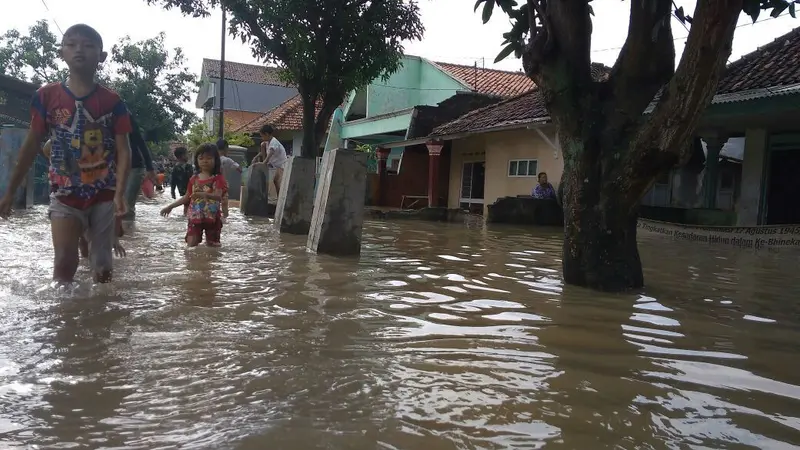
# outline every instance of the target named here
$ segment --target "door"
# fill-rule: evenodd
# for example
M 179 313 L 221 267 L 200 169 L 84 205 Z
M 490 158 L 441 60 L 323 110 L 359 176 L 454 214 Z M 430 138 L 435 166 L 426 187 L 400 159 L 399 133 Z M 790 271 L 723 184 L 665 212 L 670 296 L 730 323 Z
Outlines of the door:
M 770 167 L 766 220 L 767 224 L 800 224 L 800 210 L 798 202 L 800 195 L 800 178 L 798 174 L 800 170 L 800 147 L 799 149 L 774 151 L 770 156 Z
M 485 169 L 485 161 L 467 162 L 463 164 L 461 183 L 461 189 L 459 202 L 461 209 L 465 209 L 477 213 L 482 213 L 483 209 L 484 199 Z

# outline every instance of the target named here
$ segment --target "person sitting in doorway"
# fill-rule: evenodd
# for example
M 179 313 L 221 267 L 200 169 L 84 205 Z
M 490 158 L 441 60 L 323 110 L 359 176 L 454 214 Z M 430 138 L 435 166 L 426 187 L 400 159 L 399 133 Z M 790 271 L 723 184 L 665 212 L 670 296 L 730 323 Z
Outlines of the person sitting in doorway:
M 532 197 L 539 199 L 544 199 L 557 200 L 555 189 L 553 187 L 548 181 L 546 172 L 540 172 L 538 175 L 538 183 L 536 187 L 532 190 Z
M 268 168 L 275 169 L 273 180 L 276 192 L 279 196 L 281 182 L 284 170 L 284 166 L 288 158 L 285 148 L 274 136 L 274 128 L 270 125 L 263 125 L 260 130 L 259 133 L 262 140 L 259 153 L 252 161 L 252 165 L 261 164 L 266 164 Z

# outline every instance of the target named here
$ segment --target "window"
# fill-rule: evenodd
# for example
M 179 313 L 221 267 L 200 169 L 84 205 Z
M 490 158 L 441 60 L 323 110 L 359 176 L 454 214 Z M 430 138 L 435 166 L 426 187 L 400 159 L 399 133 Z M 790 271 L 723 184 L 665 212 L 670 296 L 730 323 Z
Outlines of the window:
M 508 167 L 508 177 L 537 177 L 538 164 L 537 160 L 510 160 Z

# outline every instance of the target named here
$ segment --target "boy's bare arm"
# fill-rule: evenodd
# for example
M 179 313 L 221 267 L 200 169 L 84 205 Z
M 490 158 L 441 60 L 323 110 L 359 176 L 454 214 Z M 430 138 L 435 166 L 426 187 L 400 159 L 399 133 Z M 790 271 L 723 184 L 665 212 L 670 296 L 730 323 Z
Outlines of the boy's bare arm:
M 28 172 L 35 158 L 40 151 L 39 145 L 42 140 L 43 136 L 30 130 L 27 135 L 20 149 L 18 159 L 10 180 L 7 187 L 6 195 L 13 195 L 21 184 Z

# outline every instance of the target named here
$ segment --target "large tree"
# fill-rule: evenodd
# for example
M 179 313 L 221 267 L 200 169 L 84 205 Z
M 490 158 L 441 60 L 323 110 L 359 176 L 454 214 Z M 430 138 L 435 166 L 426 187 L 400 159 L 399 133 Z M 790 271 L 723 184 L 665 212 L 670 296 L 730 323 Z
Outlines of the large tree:
M 514 0 L 476 0 L 475 9 L 482 8 L 484 22 L 488 21 L 497 6 L 511 18 L 511 30 L 504 34 L 505 47 L 498 56 L 498 61 L 512 54 L 522 58 L 524 70 L 540 89 L 558 133 L 564 164 L 562 180 L 564 216 L 563 276 L 566 283 L 610 291 L 619 291 L 641 287 L 644 281 L 636 239 L 639 202 L 660 174 L 691 157 L 691 139 L 701 115 L 711 101 L 731 50 L 733 35 L 739 15 L 743 11 L 755 20 L 762 9 L 770 9 L 774 17 L 787 9 L 794 16 L 794 4 L 800 0 L 698 0 L 692 17 L 668 0 L 631 0 L 628 34 L 617 60 L 606 77 L 594 77 L 591 57 L 592 13 L 591 0 L 526 0 L 519 4 Z M 675 67 L 675 47 L 671 24 L 673 15 L 690 28 L 680 63 Z
M 400 67 L 404 41 L 421 38 L 423 30 L 415 0 L 146 0 L 150 4 L 157 3 L 167 8 L 178 7 L 183 13 L 195 16 L 207 16 L 211 8 L 220 6 L 230 13 L 230 32 L 250 44 L 254 56 L 266 62 L 273 62 L 285 68 L 288 80 L 296 85 L 303 102 L 303 156 L 315 156 L 335 109 L 343 103 L 348 93 L 369 83 L 379 77 L 387 77 Z
M 133 43 L 127 36 L 111 47 L 109 58 L 98 74 L 99 80 L 118 91 L 143 129 L 148 140 L 155 141 L 172 140 L 188 130 L 192 123 L 198 120 L 197 115 L 182 106 L 188 101 L 197 84 L 196 76 L 190 72 L 181 48 L 176 48 L 171 52 L 164 46 L 164 33 L 153 38 Z M 12 29 L 0 36 L 0 73 L 39 84 L 64 80 L 68 73 L 59 55 L 60 40 L 50 29 L 46 21 L 42 19 L 30 27 L 26 35 Z

